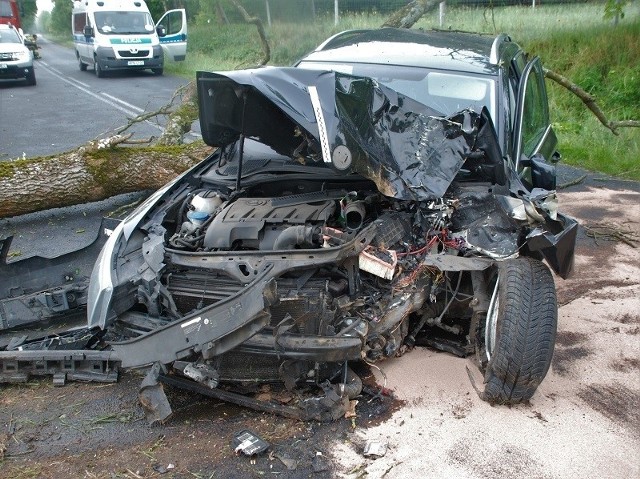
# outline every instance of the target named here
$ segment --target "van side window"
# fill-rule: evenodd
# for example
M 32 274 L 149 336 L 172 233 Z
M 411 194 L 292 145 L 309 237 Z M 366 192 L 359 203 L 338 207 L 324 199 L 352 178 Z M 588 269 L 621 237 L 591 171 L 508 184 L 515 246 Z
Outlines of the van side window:
M 162 21 L 162 25 L 165 27 L 167 35 L 178 34 L 182 29 L 182 16 L 181 12 L 169 12 Z

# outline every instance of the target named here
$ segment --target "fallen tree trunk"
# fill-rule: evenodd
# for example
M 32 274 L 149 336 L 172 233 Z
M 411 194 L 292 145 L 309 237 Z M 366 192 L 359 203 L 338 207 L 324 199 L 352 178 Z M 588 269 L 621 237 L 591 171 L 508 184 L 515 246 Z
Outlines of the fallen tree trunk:
M 116 147 L 125 137 L 93 142 L 74 151 L 50 157 L 0 162 L 0 217 L 15 216 L 46 209 L 101 200 L 119 194 L 136 191 L 157 189 L 210 154 L 212 149 L 200 142 L 178 147 Z
M 392 14 L 382 25 L 382 27 L 411 28 L 422 16 L 431 11 L 436 9 L 441 0 L 414 0 L 409 3 Z

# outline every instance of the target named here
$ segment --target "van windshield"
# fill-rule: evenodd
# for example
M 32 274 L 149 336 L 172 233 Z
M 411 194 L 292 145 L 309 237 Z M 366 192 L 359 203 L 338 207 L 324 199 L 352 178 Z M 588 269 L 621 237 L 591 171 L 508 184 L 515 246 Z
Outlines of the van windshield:
M 150 14 L 145 12 L 115 11 L 101 11 L 95 13 L 95 26 L 101 33 L 114 35 L 131 34 L 148 34 L 154 31 L 154 26 Z

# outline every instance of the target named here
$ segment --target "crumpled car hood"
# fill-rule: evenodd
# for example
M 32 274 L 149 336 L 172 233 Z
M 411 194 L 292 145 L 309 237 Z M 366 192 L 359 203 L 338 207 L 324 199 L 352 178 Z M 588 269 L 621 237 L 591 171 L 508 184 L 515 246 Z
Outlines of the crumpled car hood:
M 287 68 L 268 67 L 260 69 L 234 71 L 222 73 L 198 72 L 197 77 L 201 129 L 204 141 L 211 146 L 223 147 L 238 140 L 241 135 L 254 138 L 286 156 L 302 158 L 300 145 L 306 141 L 306 158 L 314 158 L 346 174 L 357 173 L 374 181 L 384 195 L 404 200 L 427 200 L 442 197 L 471 151 L 482 151 L 493 165 L 503 170 L 500 150 L 494 128 L 487 112 L 478 113 L 466 110 L 445 118 L 435 110 L 378 83 L 372 79 L 333 72 Z

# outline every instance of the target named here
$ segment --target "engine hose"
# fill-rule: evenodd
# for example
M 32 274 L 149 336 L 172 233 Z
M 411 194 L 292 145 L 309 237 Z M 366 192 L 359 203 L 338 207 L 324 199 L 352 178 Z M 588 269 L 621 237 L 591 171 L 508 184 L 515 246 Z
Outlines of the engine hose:
M 303 244 L 312 244 L 313 230 L 315 229 L 311 226 L 297 225 L 299 226 L 292 226 L 285 229 L 276 239 L 273 246 L 273 250 L 286 250 L 293 249 L 295 246 Z

